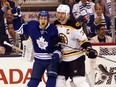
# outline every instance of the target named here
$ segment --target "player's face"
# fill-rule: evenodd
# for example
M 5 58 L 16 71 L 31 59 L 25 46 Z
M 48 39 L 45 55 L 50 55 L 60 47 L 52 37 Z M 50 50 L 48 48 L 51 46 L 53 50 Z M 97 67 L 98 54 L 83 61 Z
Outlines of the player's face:
M 66 13 L 62 12 L 57 12 L 57 16 L 58 20 L 62 22 L 63 21 L 66 19 Z
M 45 29 L 46 25 L 47 27 L 48 22 L 49 22 L 47 17 L 43 16 L 40 16 L 39 20 L 38 20 L 41 28 L 44 29 Z

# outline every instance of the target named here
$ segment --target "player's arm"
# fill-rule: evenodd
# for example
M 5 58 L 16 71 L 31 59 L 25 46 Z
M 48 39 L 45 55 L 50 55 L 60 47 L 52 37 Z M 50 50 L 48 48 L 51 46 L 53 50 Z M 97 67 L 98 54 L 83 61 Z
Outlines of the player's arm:
M 13 22 L 14 29 L 17 33 L 22 34 L 27 34 L 27 31 L 25 30 L 29 29 L 27 27 L 27 23 L 23 23 L 22 20 L 22 16 L 20 7 L 16 7 L 11 10 L 13 11 L 11 11 L 14 17 Z
M 54 47 L 53 56 L 52 54 L 52 59 L 53 61 L 58 63 L 59 61 L 60 63 L 61 53 L 61 46 L 57 44 L 60 42 L 60 37 L 56 36 L 57 37 L 53 37 L 51 41 L 51 43 Z
M 93 49 L 91 44 L 88 40 L 88 39 L 85 34 L 83 30 L 82 29 L 78 29 L 76 33 L 74 33 L 79 35 L 75 35 L 77 36 L 74 38 L 78 38 L 80 44 L 82 48 L 86 53 L 89 59 L 90 58 L 96 58 L 97 56 L 97 51 Z
M 58 34 L 58 31 L 56 27 L 52 27 L 54 28 L 54 37 L 51 38 L 51 44 L 53 45 L 54 49 L 52 59 L 57 62 L 59 62 L 61 57 L 61 46 L 57 44 L 60 42 L 61 42 L 61 40 Z

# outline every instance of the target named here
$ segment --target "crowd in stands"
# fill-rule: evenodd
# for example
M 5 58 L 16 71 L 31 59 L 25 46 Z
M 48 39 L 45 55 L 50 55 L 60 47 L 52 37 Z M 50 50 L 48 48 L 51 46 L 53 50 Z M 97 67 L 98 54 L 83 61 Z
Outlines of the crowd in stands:
M 70 13 L 70 20 L 77 20 L 79 21 L 78 25 L 82 25 L 83 29 L 87 36 L 90 40 L 92 42 L 112 42 L 111 33 L 111 0 L 78 0 L 62 0 L 62 3 L 65 4 L 69 5 L 71 10 Z M 12 8 L 16 7 L 15 6 L 15 2 L 12 1 L 14 0 L 0 0 L 0 55 L 9 54 L 7 55 L 12 55 L 16 53 L 18 54 L 20 52 L 15 52 L 17 51 L 8 46 L 3 44 L 4 41 L 6 41 L 20 48 L 22 48 L 22 40 L 23 40 L 27 39 L 27 37 L 23 35 L 16 34 L 13 28 L 12 19 L 13 21 L 13 16 L 11 12 Z M 22 21 L 23 22 L 24 22 L 23 18 Z
M 16 7 L 15 6 L 15 2 L 14 2 L 11 0 L 0 0 L 0 55 L 17 55 L 21 53 L 16 50 L 4 44 L 4 41 L 6 41 L 11 44 L 17 47 L 22 48 L 22 40 L 24 40 L 27 38 L 23 35 L 20 35 L 15 32 L 13 26 L 12 22 L 13 20 L 13 16 L 11 12 L 12 8 Z

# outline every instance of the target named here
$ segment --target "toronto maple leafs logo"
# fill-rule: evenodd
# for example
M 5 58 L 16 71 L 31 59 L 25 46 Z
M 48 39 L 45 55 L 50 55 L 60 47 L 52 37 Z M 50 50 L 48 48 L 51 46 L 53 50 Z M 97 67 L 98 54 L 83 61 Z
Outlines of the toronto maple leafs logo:
M 48 42 L 45 41 L 45 37 L 44 39 L 42 36 L 38 39 L 40 40 L 37 40 L 37 45 L 38 43 L 39 48 L 46 50 L 47 45 L 48 47 Z

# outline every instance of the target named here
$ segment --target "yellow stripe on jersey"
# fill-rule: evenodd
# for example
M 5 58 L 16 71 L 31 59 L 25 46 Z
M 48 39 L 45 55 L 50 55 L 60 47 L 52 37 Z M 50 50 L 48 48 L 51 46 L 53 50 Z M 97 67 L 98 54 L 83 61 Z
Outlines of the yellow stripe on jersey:
M 82 54 L 85 53 L 81 51 L 79 52 L 71 53 L 63 55 L 64 58 L 69 58 L 70 57 L 80 55 L 78 54 Z
M 78 42 L 81 44 L 83 44 L 83 43 L 88 41 L 88 38 L 86 38 L 83 40 Z
M 63 52 L 64 54 L 73 52 L 77 51 L 78 53 L 78 50 L 66 50 L 64 51 L 63 49 Z
M 30 41 L 32 41 L 31 37 L 29 36 L 27 40 Z

